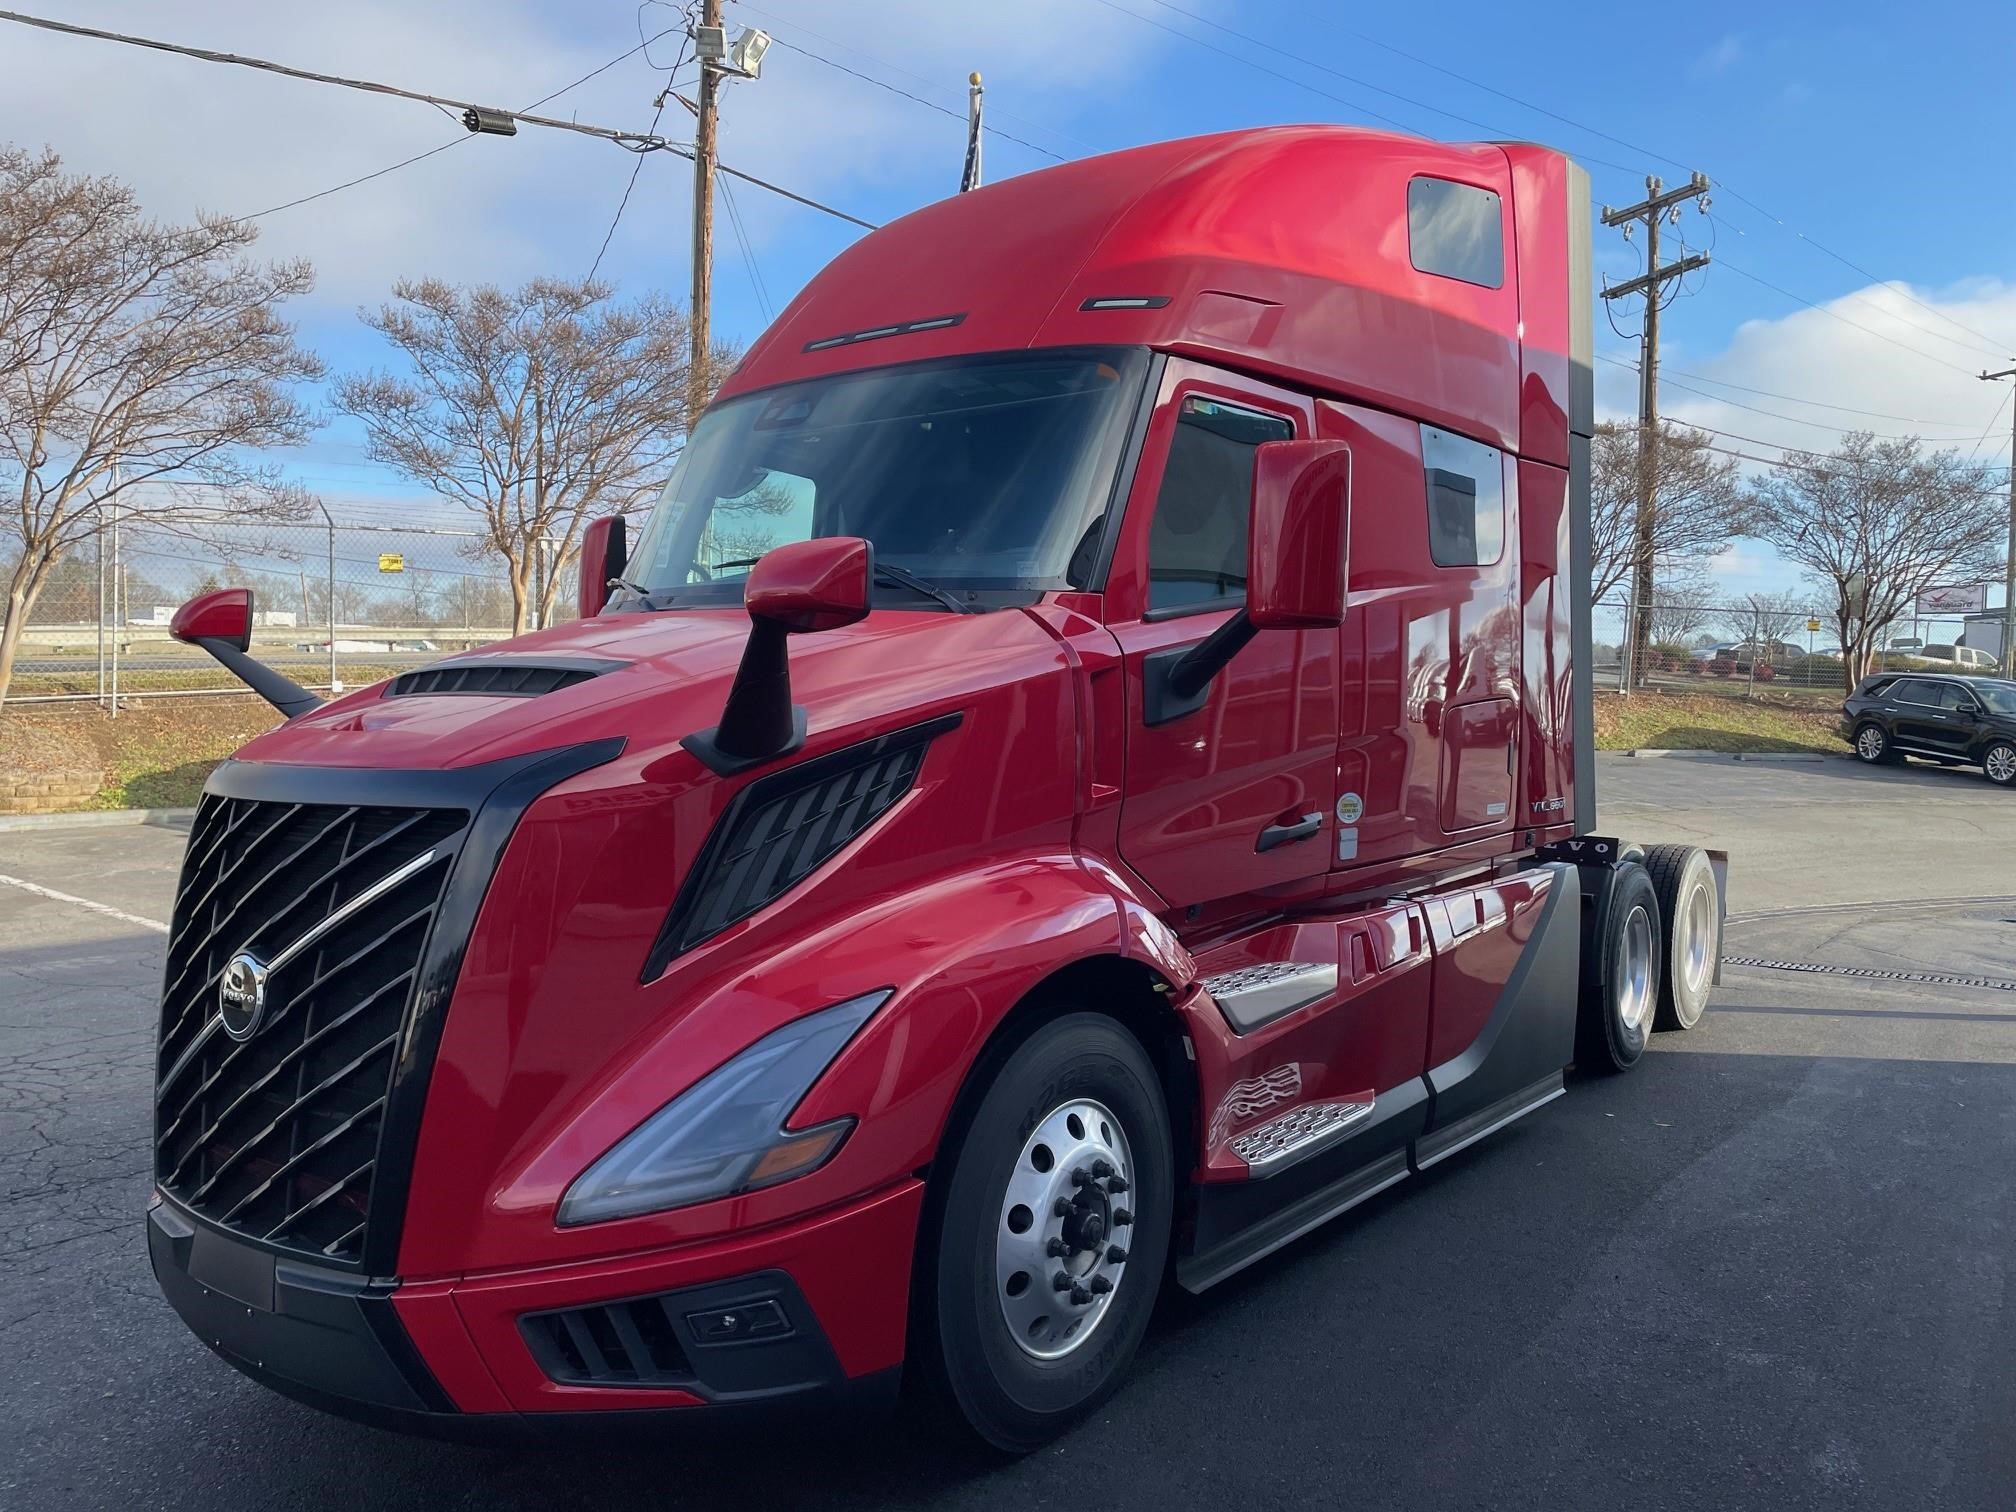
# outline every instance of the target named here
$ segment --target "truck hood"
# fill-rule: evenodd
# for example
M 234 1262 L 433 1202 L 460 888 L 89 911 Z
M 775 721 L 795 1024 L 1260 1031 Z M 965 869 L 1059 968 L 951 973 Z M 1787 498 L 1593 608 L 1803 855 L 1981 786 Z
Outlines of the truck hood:
M 716 724 L 750 629 L 748 618 L 739 608 L 608 615 L 531 634 L 452 658 L 458 666 L 492 659 L 585 658 L 621 664 L 587 680 L 534 696 L 487 693 L 390 694 L 391 682 L 359 690 L 255 739 L 237 754 L 244 761 L 338 767 L 453 768 L 615 736 L 625 737 L 631 756 L 675 746 L 681 737 Z M 960 702 L 971 690 L 1058 667 L 1061 648 L 1031 613 L 1014 609 L 971 615 L 885 608 L 846 628 L 791 638 L 793 701 L 807 709 L 811 734 L 850 726 L 901 711 L 920 719 Z

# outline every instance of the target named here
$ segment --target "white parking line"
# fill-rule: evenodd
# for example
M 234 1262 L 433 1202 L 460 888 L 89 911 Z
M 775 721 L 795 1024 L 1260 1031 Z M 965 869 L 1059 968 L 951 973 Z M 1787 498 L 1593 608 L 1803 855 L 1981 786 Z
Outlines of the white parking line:
M 166 923 L 132 914 L 91 900 L 58 891 L 12 876 L 0 874 L 0 884 L 8 885 L 47 899 L 68 903 L 127 923 L 140 926 L 165 935 L 169 933 L 169 927 Z

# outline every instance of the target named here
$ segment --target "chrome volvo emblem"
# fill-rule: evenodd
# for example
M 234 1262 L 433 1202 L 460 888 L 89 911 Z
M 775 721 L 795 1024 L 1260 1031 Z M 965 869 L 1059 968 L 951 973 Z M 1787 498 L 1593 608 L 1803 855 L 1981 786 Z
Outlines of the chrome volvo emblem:
M 250 1039 L 259 1029 L 266 1008 L 269 967 L 249 951 L 239 951 L 227 964 L 219 979 L 218 1000 L 219 1017 L 224 1031 L 231 1039 L 242 1042 Z

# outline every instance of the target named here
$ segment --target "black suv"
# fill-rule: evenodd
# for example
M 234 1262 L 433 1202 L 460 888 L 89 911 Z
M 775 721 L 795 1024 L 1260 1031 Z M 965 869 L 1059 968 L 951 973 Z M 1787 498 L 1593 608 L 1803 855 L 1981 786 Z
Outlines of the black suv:
M 1951 764 L 1979 765 L 1992 783 L 2016 787 L 2016 681 L 1919 673 L 1883 673 L 1866 678 L 1844 704 L 1841 731 L 1861 760 L 1872 763 L 1895 763 L 1908 754 Z

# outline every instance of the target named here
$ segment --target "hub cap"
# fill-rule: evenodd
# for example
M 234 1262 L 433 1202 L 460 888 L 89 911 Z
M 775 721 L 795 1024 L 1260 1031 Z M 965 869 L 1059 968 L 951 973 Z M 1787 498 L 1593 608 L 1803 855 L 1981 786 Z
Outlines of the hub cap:
M 997 1228 L 995 1289 L 1008 1330 L 1024 1353 L 1041 1360 L 1058 1359 L 1081 1347 L 1097 1331 L 1123 1279 L 1127 1245 L 1131 1239 L 1134 1168 L 1126 1133 L 1109 1108 L 1088 1099 L 1073 1099 L 1041 1119 L 1024 1144 L 1009 1177 Z
M 2006 746 L 1997 746 L 1989 752 L 1985 764 L 1986 774 L 1997 783 L 2009 783 L 2016 778 L 2016 750 Z
M 1628 1029 L 1642 1033 L 1650 1018 L 1654 994 L 1651 965 L 1652 955 L 1652 925 L 1647 910 L 1642 907 L 1633 907 L 1626 921 L 1619 940 L 1616 977 L 1617 1011 L 1621 1022 Z
M 1874 726 L 1864 728 L 1857 737 L 1856 746 L 1859 756 L 1868 761 L 1874 761 L 1881 755 L 1883 747 L 1883 736 Z
M 1682 917 L 1681 938 L 1678 942 L 1683 979 L 1689 999 L 1697 999 L 1705 994 L 1714 963 L 1711 958 L 1716 926 L 1712 890 L 1704 883 L 1696 886 L 1689 895 Z

